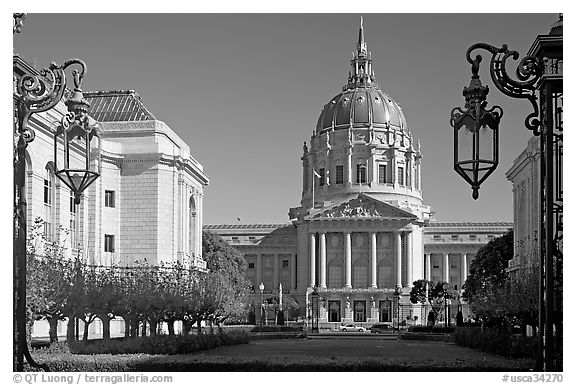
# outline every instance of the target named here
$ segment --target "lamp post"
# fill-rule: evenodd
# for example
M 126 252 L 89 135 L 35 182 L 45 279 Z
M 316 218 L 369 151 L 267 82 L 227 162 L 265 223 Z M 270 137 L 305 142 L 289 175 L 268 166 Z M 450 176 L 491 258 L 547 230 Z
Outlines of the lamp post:
M 27 145 L 35 139 L 35 132 L 27 126 L 32 114 L 49 110 L 56 106 L 64 96 L 67 84 L 65 71 L 70 67 L 76 67 L 72 72 L 74 80 L 74 93 L 66 102 L 68 112 L 60 123 L 62 133 L 68 133 L 65 145 L 69 147 L 74 139 L 84 140 L 89 150 L 92 136 L 98 136 L 97 130 L 88 123 L 87 112 L 89 105 L 82 97 L 81 84 L 86 71 L 86 64 L 81 59 L 70 59 L 59 65 L 53 63 L 47 68 L 40 71 L 18 69 L 18 79 L 15 75 L 15 85 L 13 97 L 14 111 L 14 218 L 14 250 L 13 254 L 14 264 L 14 334 L 13 338 L 14 370 L 19 372 L 23 371 L 25 357 L 31 366 L 49 370 L 48 365 L 36 363 L 30 355 L 26 338 L 26 241 L 27 225 L 26 220 L 27 208 L 25 188 L 26 166 L 25 156 Z M 84 189 L 99 176 L 99 170 L 90 170 L 90 154 L 86 153 L 86 169 L 76 168 L 70 179 L 76 182 L 78 178 L 75 174 L 84 179 L 84 183 L 74 183 L 69 187 L 78 200 Z M 14 14 L 14 24 L 13 33 L 21 33 L 23 14 Z M 89 181 L 84 176 L 90 172 Z M 62 180 L 62 174 L 55 174 Z M 55 146 L 55 157 L 57 151 Z
M 400 322 L 401 314 L 400 316 L 401 297 L 401 289 L 397 287 L 396 288 L 393 294 L 393 295 L 396 300 L 397 306 L 397 322 L 398 334 L 400 334 Z
M 260 313 L 259 332 L 260 334 L 262 330 L 263 316 L 263 310 L 264 306 L 263 301 L 263 292 L 265 287 L 262 281 L 259 286 L 259 288 L 261 296 Z
M 319 320 L 319 295 L 315 286 L 310 296 L 311 297 L 312 313 L 312 332 L 318 332 L 319 330 L 318 324 Z
M 508 49 L 506 44 L 500 48 L 484 43 L 477 43 L 469 47 L 466 53 L 467 60 L 472 66 L 472 79 L 469 86 L 464 88 L 465 105 L 463 110 L 459 106 L 452 110 L 450 122 L 454 130 L 454 169 L 472 186 L 473 198 L 477 199 L 480 185 L 496 167 L 498 162 L 498 126 L 503 110 L 498 106 L 486 111 L 488 88 L 481 84 L 478 73 L 482 57 L 478 54 L 473 60 L 471 53 L 476 50 L 487 50 L 492 56 L 489 67 L 492 81 L 503 94 L 512 98 L 527 99 L 533 110 L 525 117 L 524 126 L 540 137 L 540 247 L 539 334 L 539 355 L 536 369 L 547 371 L 560 370 L 562 332 L 563 236 L 563 184 L 562 180 L 563 158 L 563 23 L 561 14 L 559 20 L 553 24 L 549 34 L 538 36 L 526 56 L 521 59 L 516 70 L 517 80 L 510 77 L 506 70 L 506 59 L 518 60 L 519 53 Z M 556 340 L 554 336 L 554 325 L 556 329 Z

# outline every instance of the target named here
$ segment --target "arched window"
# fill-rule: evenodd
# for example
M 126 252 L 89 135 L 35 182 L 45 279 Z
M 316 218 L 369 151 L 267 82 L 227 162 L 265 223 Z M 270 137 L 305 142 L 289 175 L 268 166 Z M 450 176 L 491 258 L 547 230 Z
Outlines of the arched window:
M 195 201 L 193 196 L 191 196 L 189 202 L 189 253 L 194 254 L 196 250 L 196 246 L 197 239 L 196 241 L 197 218 L 197 214 Z
M 52 240 L 54 233 L 54 205 L 55 201 L 54 196 L 54 177 L 53 168 L 50 162 L 46 167 L 45 171 L 44 182 L 44 195 L 43 199 L 44 203 L 44 233 L 47 239 Z

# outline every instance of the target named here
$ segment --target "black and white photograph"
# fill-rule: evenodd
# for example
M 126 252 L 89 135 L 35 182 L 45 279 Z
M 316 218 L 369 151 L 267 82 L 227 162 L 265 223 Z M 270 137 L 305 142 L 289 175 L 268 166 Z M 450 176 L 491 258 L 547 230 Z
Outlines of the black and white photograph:
M 487 8 L 483 13 L 426 12 L 431 7 L 391 13 L 382 5 L 352 3 L 345 7 L 276 12 L 266 9 L 146 12 L 124 6 L 98 14 L 70 8 L 35 12 L 13 6 L 13 147 L 13 286 L 12 347 L 12 383 L 195 383 L 200 379 L 190 372 L 255 372 L 256 377 L 225 376 L 226 381 L 296 382 L 481 381 L 486 383 L 570 381 L 564 377 L 563 226 L 563 3 L 539 13 Z M 361 377 L 333 373 L 327 377 L 313 372 L 360 372 Z M 294 377 L 261 372 L 293 372 Z

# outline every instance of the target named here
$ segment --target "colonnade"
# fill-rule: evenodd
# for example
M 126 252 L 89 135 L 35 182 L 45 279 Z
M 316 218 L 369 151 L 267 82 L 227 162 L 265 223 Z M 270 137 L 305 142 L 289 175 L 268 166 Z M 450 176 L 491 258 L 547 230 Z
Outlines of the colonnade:
M 326 232 L 309 233 L 309 254 L 310 268 L 309 287 L 327 288 L 326 282 L 327 268 L 326 245 Z M 395 274 L 395 283 L 396 287 L 402 287 L 403 265 L 402 261 L 404 253 L 407 255 L 405 268 L 408 279 L 406 285 L 411 287 L 412 283 L 411 279 L 413 268 L 412 253 L 413 233 L 410 231 L 397 231 L 386 234 L 393 234 L 394 242 L 394 251 L 396 271 Z M 367 232 L 370 241 L 369 250 L 369 259 L 370 271 L 368 288 L 377 288 L 377 232 Z M 344 246 L 344 258 L 345 278 L 343 288 L 352 288 L 352 241 L 351 243 L 352 232 L 343 232 Z M 318 283 L 316 280 L 316 249 L 318 249 Z M 405 250 L 403 250 L 403 238 L 405 238 Z M 318 237 L 318 247 L 315 246 Z
M 424 253 L 425 261 L 424 265 L 425 269 L 424 279 L 431 280 L 432 276 L 431 263 L 431 259 L 432 254 L 442 254 L 442 280 L 450 284 L 450 255 L 459 254 L 460 258 L 460 263 L 459 270 L 460 278 L 462 283 L 466 281 L 468 273 L 468 253 L 451 253 L 444 252 L 440 253 Z

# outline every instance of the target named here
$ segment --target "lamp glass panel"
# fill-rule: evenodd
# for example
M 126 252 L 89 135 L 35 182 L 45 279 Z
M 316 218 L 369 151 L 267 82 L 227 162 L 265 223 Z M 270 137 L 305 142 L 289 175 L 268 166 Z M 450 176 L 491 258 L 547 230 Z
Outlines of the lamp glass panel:
M 468 160 L 474 160 L 473 151 L 474 131 L 473 133 L 474 124 L 473 119 L 467 119 L 462 126 L 458 130 L 458 157 L 457 161 L 460 162 Z
M 479 159 L 493 161 L 493 157 L 494 153 L 493 149 L 494 147 L 494 132 L 491 128 L 484 124 L 479 130 Z

